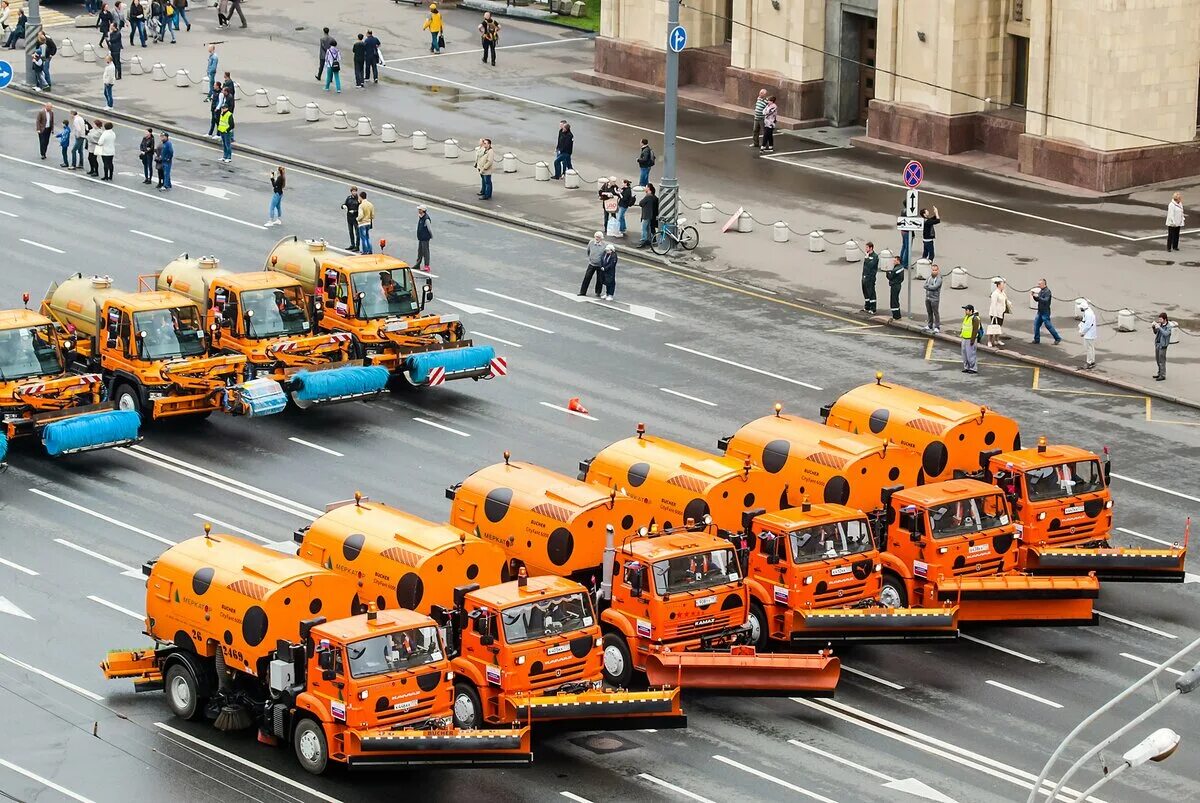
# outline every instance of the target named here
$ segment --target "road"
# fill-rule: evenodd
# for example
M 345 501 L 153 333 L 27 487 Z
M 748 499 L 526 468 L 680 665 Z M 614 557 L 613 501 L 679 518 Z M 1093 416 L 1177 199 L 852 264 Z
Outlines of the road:
M 175 800 L 381 801 L 395 796 L 395 775 L 305 777 L 287 752 L 172 719 L 160 695 L 135 696 L 127 684 L 105 682 L 96 666 L 108 649 L 141 646 L 142 564 L 173 542 L 200 534 L 203 522 L 264 543 L 284 542 L 327 503 L 359 491 L 432 519 L 447 515 L 443 489 L 510 450 L 514 456 L 572 474 L 577 463 L 645 421 L 648 431 L 705 448 L 777 402 L 805 416 L 881 369 L 892 379 L 947 395 L 977 398 L 1020 420 L 1026 433 L 1113 451 L 1117 522 L 1129 543 L 1178 539 L 1187 517 L 1200 513 L 1200 432 L 1194 412 L 1107 395 L 1091 384 L 1042 374 L 1034 390 L 1029 367 L 987 363 L 975 380 L 959 374 L 955 355 L 922 339 L 897 337 L 757 289 L 623 258 L 614 303 L 576 302 L 583 244 L 563 242 L 433 208 L 436 309 L 461 312 L 469 331 L 510 359 L 507 378 L 264 419 L 226 419 L 151 427 L 139 446 L 52 461 L 25 447 L 14 448 L 0 490 L 0 697 L 8 725 L 0 734 L 0 790 L 19 800 L 160 798 L 167 789 Z M 710 800 L 1022 800 L 1050 748 L 1094 708 L 1200 633 L 1195 583 L 1176 586 L 1106 585 L 1098 607 L 1112 616 L 1095 628 L 987 629 L 951 645 L 873 646 L 840 651 L 848 668 L 832 702 L 687 694 L 688 730 L 554 736 L 535 741 L 535 767 L 527 771 L 442 771 L 403 774 L 433 799 Z M 9 306 L 76 271 L 110 274 L 124 288 L 181 252 L 217 254 L 228 266 L 257 270 L 279 236 L 323 237 L 343 245 L 342 185 L 317 173 L 291 175 L 281 227 L 265 229 L 267 165 L 240 158 L 236 171 L 216 164 L 216 151 L 189 145 L 176 168 L 177 190 L 159 194 L 124 172 L 109 186 L 37 159 L 26 103 L 0 99 L 0 216 L 6 237 L 0 295 Z M 1181 757 L 1125 776 L 1105 789 L 1103 800 L 1180 801 L 1200 784 L 1200 764 Z M 380 235 L 400 257 L 413 257 L 413 203 L 376 193 Z M 1195 702 L 1184 698 L 1154 721 L 1194 734 Z M 591 410 L 588 419 L 559 410 L 574 395 Z M 1146 692 L 1116 712 L 1126 718 L 1152 701 Z M 121 127 L 122 154 L 129 154 L 137 133 Z

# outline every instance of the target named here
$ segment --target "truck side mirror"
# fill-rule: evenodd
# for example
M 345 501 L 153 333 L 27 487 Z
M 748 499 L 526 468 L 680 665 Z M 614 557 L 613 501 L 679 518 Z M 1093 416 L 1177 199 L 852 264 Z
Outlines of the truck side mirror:
M 910 534 L 910 540 L 915 543 L 921 541 L 923 537 L 922 517 L 918 511 L 901 511 L 899 522 L 901 528 L 907 530 Z
M 433 300 L 434 296 L 431 279 L 427 279 L 424 286 L 423 296 L 424 302 L 428 303 L 428 302 Z
M 777 565 L 781 562 L 780 549 L 780 543 L 782 539 L 778 535 L 769 539 L 769 551 L 767 555 L 767 561 L 768 565 Z
M 317 652 L 317 660 L 319 668 L 322 670 L 322 679 L 328 681 L 333 680 L 336 675 L 336 666 L 337 654 L 331 649 L 325 649 Z
M 1111 484 L 1111 460 L 1105 459 L 1103 463 L 1103 475 L 1105 487 L 1109 487 Z
M 641 598 L 643 594 L 644 582 L 644 569 L 639 567 L 632 573 L 631 582 L 631 595 L 636 598 Z
M 481 646 L 492 646 L 495 641 L 494 637 L 490 634 L 485 634 L 480 636 L 480 642 Z
M 324 307 L 319 304 L 314 304 L 312 315 L 314 321 L 318 322 L 322 320 L 324 316 Z

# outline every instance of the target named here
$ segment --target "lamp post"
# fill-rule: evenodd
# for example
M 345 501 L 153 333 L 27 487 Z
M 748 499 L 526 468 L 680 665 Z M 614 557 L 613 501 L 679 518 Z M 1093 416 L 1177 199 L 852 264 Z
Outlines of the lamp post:
M 676 145 L 679 63 L 679 53 L 669 40 L 667 44 L 664 87 L 664 123 L 663 172 L 659 187 L 659 213 L 658 224 L 660 230 L 674 230 L 677 222 L 678 187 Z M 667 29 L 668 37 L 673 36 L 679 25 L 680 0 L 668 0 Z
M 38 83 L 34 73 L 32 56 L 35 48 L 38 47 L 38 35 L 42 29 L 40 14 L 40 0 L 28 0 L 25 47 L 26 85 L 37 87 Z
M 1160 762 L 1171 756 L 1177 748 L 1181 740 L 1181 735 L 1168 728 L 1159 728 L 1123 755 L 1121 764 L 1111 772 L 1107 773 L 1095 783 L 1082 792 L 1076 799 L 1076 803 L 1081 803 L 1109 782 L 1128 769 L 1136 768 L 1148 761 Z

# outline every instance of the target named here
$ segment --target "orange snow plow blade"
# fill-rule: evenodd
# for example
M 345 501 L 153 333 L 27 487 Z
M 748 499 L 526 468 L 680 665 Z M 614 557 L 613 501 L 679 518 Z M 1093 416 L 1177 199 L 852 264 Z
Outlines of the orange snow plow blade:
M 835 657 L 817 654 L 758 654 L 753 647 L 737 646 L 729 652 L 703 651 L 653 652 L 646 656 L 645 672 L 651 685 L 677 685 L 686 688 L 719 689 L 743 693 L 758 693 L 773 692 L 825 697 L 832 696 L 840 676 L 840 660 Z
M 823 641 L 835 640 L 850 642 L 894 642 L 956 639 L 958 635 L 958 609 L 955 605 L 937 608 L 828 608 L 797 611 L 797 616 L 803 620 L 801 630 L 792 633 L 792 641 L 818 640 Z
M 1095 576 L 1070 577 L 1011 574 L 975 577 L 940 579 L 937 584 L 938 599 L 945 601 L 958 601 L 960 622 L 990 622 L 1013 625 L 1089 625 L 1098 623 L 1098 616 L 1093 610 L 1093 601 L 1099 596 L 1099 582 Z
M 1186 547 L 1180 548 L 1148 549 L 1127 547 L 1105 548 L 1063 548 L 1059 549 L 1030 547 L 1026 553 L 1024 569 L 1037 574 L 1076 575 L 1094 573 L 1100 580 L 1118 582 L 1147 582 L 1182 583 L 1185 578 Z
M 512 696 L 506 699 L 518 720 L 540 722 L 572 720 L 581 722 L 593 719 L 604 719 L 603 727 L 607 729 L 676 728 L 686 727 L 686 717 L 682 712 L 679 688 L 663 688 L 644 691 L 593 690 L 575 694 L 563 694 L 539 696 Z
M 442 731 L 403 730 L 352 730 L 346 736 L 347 763 L 351 769 L 430 766 L 453 767 L 527 766 L 532 764 L 530 729 L 526 726 L 521 728 L 478 730 L 449 729 Z

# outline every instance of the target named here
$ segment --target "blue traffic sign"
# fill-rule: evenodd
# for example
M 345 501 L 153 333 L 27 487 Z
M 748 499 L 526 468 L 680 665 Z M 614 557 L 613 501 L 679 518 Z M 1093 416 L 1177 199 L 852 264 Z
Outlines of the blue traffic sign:
M 904 168 L 902 175 L 904 184 L 910 188 L 915 188 L 922 183 L 924 174 L 923 167 L 920 162 L 913 160 L 908 162 Z
M 687 36 L 685 28 L 681 25 L 677 25 L 668 33 L 668 47 L 672 52 L 679 53 L 685 48 L 687 40 Z
M 10 64 L 4 61 L 0 61 L 0 88 L 4 88 L 10 83 L 13 77 L 13 71 Z

